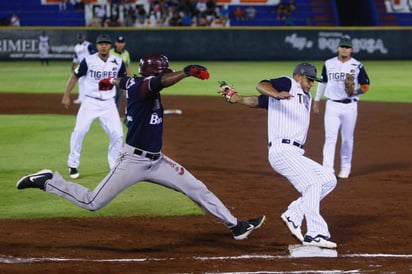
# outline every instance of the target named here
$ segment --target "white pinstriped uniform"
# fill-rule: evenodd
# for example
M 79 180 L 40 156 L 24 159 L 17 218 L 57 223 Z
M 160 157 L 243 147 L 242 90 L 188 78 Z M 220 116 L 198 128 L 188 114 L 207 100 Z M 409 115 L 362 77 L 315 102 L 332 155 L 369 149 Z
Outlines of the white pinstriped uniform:
M 330 237 L 327 223 L 320 214 L 319 202 L 335 188 L 337 182 L 335 176 L 318 163 L 304 156 L 304 150 L 299 145 L 303 145 L 306 140 L 310 121 L 311 97 L 310 93 L 305 93 L 297 82 L 293 78 L 285 77 L 290 79 L 291 83 L 290 93 L 294 96 L 290 99 L 278 100 L 272 97 L 268 97 L 268 120 L 269 162 L 274 170 L 288 179 L 292 184 L 302 195 L 288 206 L 286 213 L 295 224 L 300 225 L 306 217 L 307 231 L 306 235 L 313 237 L 320 235 Z

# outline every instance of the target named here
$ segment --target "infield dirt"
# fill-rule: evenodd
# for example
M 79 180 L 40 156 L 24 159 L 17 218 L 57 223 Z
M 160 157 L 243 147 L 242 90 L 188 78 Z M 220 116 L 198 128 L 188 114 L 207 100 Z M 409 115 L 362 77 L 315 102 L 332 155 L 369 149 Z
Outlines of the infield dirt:
M 248 109 L 242 106 L 225 104 L 221 97 L 205 97 L 163 96 L 164 108 L 183 109 L 183 115 L 165 115 L 165 140 L 163 152 L 184 166 L 216 193 L 238 218 L 245 219 L 263 214 L 267 216 L 266 223 L 245 241 L 235 241 L 228 230 L 212 216 L 105 218 L 67 218 L 47 220 L 32 219 L 26 220 L 0 220 L 0 271 L 5 273 L 193 273 L 302 271 L 331 270 L 369 272 L 391 272 L 404 273 L 412 271 L 412 201 L 411 197 L 412 165 L 411 155 L 412 125 L 412 105 L 406 104 L 360 102 L 357 128 L 355 134 L 355 148 L 352 174 L 349 180 L 339 180 L 336 189 L 321 203 L 321 210 L 330 227 L 332 238 L 338 245 L 338 258 L 288 258 L 288 245 L 297 243 L 281 222 L 280 216 L 290 202 L 299 196 L 291 184 L 272 170 L 267 162 L 266 137 L 266 111 Z M 49 113 L 75 115 L 78 105 L 67 112 L 60 103 L 61 95 L 0 94 L 2 105 L 0 114 Z M 320 163 L 323 143 L 323 116 L 312 116 L 308 140 L 305 145 L 306 155 Z M 381 255 L 363 257 L 362 254 Z M 37 257 L 37 262 L 29 261 Z

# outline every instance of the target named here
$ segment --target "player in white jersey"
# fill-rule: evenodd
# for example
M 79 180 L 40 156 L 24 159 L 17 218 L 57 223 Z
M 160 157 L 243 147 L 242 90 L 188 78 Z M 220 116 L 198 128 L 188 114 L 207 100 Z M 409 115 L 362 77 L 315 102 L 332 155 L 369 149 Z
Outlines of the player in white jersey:
M 80 64 L 75 70 L 66 87 L 62 102 L 67 109 L 71 105 L 70 93 L 80 78 L 85 77 L 85 93 L 84 100 L 81 104 L 77 115 L 76 124 L 71 136 L 70 145 L 70 151 L 68 159 L 68 164 L 70 177 L 74 179 L 79 177 L 78 168 L 80 164 L 80 156 L 83 140 L 89 130 L 92 123 L 95 119 L 99 119 L 101 125 L 104 130 L 110 139 L 108 150 L 108 159 L 110 170 L 114 165 L 123 145 L 123 128 L 117 108 L 114 101 L 115 91 L 115 87 L 108 91 L 102 91 L 98 89 L 98 84 L 100 80 L 108 77 L 122 77 L 126 75 L 125 66 L 121 58 L 116 57 L 109 54 L 112 42 L 108 35 L 102 34 L 97 37 L 96 44 L 98 52 L 83 59 Z
M 85 36 L 83 33 L 79 33 L 77 36 L 78 41 L 74 48 L 74 55 L 72 63 L 72 71 L 73 73 L 75 69 L 80 63 L 84 58 L 96 52 L 96 50 L 94 46 L 91 42 L 87 41 Z M 85 91 L 83 90 L 85 89 L 84 84 L 85 79 L 86 78 L 82 77 L 78 79 L 78 89 L 79 93 L 78 98 L 73 102 L 78 104 L 81 103 L 84 98 Z
M 314 114 L 320 114 L 319 102 L 323 94 L 327 98 L 324 118 L 325 136 L 325 141 L 323 149 L 323 166 L 334 173 L 335 150 L 338 137 L 339 129 L 341 134 L 340 167 L 340 171 L 337 177 L 343 179 L 348 178 L 351 171 L 354 140 L 354 134 L 357 118 L 357 112 L 359 95 L 368 92 L 370 81 L 363 65 L 357 60 L 351 56 L 353 49 L 350 37 L 343 37 L 340 41 L 338 47 L 338 56 L 329 59 L 325 61 L 322 72 L 322 81 L 318 86 L 314 102 Z M 349 96 L 346 94 L 344 82 L 348 73 L 355 77 L 355 87 L 360 87 L 355 90 L 355 95 Z
M 295 188 L 301 193 L 301 197 L 291 203 L 281 217 L 294 237 L 305 245 L 311 245 L 326 248 L 336 248 L 336 243 L 330 241 L 330 234 L 327 223 L 320 214 L 320 201 L 324 198 L 335 188 L 337 181 L 335 176 L 321 165 L 305 156 L 303 146 L 306 140 L 310 121 L 311 98 L 310 89 L 314 85 L 314 80 L 321 81 L 316 76 L 316 69 L 312 64 L 302 63 L 296 66 L 292 77 L 283 76 L 278 78 L 263 80 L 257 84 L 257 90 L 262 94 L 258 96 L 241 96 L 232 88 L 223 84 L 221 93 L 228 102 L 241 104 L 253 108 L 264 108 L 268 110 L 268 121 L 267 125 L 268 137 L 268 159 L 273 169 L 280 174 L 288 179 Z M 306 219 L 307 232 L 304 237 L 301 231 L 302 221 Z
M 39 46 L 38 44 L 39 52 L 39 57 L 42 65 L 49 65 L 49 58 L 50 58 L 49 54 L 51 50 L 50 42 L 49 41 L 49 37 L 47 36 L 45 31 L 42 31 L 42 35 L 39 36 Z

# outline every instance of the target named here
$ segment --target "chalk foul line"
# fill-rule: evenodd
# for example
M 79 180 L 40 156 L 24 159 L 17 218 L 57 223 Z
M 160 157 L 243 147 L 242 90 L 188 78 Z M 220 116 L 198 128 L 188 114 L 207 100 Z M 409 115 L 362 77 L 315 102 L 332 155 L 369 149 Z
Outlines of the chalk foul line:
M 46 257 L 25 257 L 27 258 L 3 255 L 0 255 L 0 264 L 9 264 L 30 263 L 53 262 L 103 262 L 130 262 L 134 263 L 139 262 L 158 261 L 179 260 L 197 260 L 201 261 L 224 260 L 243 260 L 260 259 L 264 260 L 287 259 L 291 259 L 291 256 L 258 255 L 223 256 L 210 257 L 200 256 L 189 257 L 173 258 L 119 258 L 101 259 L 79 258 Z M 412 254 L 386 254 L 382 253 L 376 254 L 364 254 L 342 254 L 337 257 L 352 257 L 375 258 L 405 258 L 407 259 L 412 258 Z

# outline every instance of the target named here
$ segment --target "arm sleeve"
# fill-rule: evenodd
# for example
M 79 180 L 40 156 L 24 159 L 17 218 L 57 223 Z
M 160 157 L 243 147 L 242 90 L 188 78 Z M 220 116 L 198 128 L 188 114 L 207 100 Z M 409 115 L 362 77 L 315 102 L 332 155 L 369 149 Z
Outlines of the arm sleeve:
M 127 76 L 126 67 L 124 62 L 122 62 L 121 66 L 118 73 L 118 78 L 122 77 Z
M 280 77 L 278 78 L 267 80 L 263 80 L 260 82 L 269 82 L 273 87 L 275 89 L 279 92 L 285 91 L 283 92 L 289 92 L 291 88 L 292 84 L 291 80 L 287 77 Z
M 363 65 L 361 65 L 360 68 L 358 76 L 358 83 L 361 85 L 368 85 L 370 84 L 370 80 Z
M 327 77 L 326 66 L 324 65 L 322 69 L 322 75 L 321 73 L 322 82 L 319 83 L 317 87 L 316 94 L 314 100 L 314 101 L 319 102 L 324 93 L 326 87 L 327 81 L 328 80 Z
M 86 62 L 86 58 L 81 61 L 79 67 L 78 65 L 74 72 L 74 73 L 78 78 L 87 74 L 88 66 Z
M 128 85 L 129 79 L 133 79 L 131 80 L 135 79 L 132 77 L 122 77 L 119 83 L 119 87 L 122 89 L 126 90 Z M 134 84 L 134 80 L 133 83 L 131 84 Z
M 314 100 L 314 101 L 319 102 L 324 93 L 326 87 L 326 83 L 321 82 L 321 83 L 318 84 L 315 97 Z
M 162 76 L 163 74 L 160 75 L 152 78 L 151 77 L 149 84 L 148 82 L 149 88 L 149 90 L 152 92 L 160 92 L 163 88 L 163 87 L 161 83 Z
M 136 86 L 140 87 L 138 89 L 140 93 L 144 96 L 148 95 L 150 93 L 154 93 L 159 92 L 164 88 L 161 84 L 161 76 L 150 76 L 143 79 L 142 77 L 130 77 L 124 76 L 126 77 L 122 77 L 119 83 L 119 87 L 122 89 L 129 90 L 132 86 Z
M 74 53 L 73 57 L 73 61 L 71 62 L 75 63 L 78 63 L 79 61 L 78 62 L 78 57 L 76 53 Z
M 88 50 L 90 54 L 93 54 L 97 52 L 96 48 L 93 46 L 94 45 L 90 43 L 88 46 Z
M 258 107 L 261 108 L 268 109 L 268 96 L 263 95 L 259 95 L 261 96 L 258 96 Z

